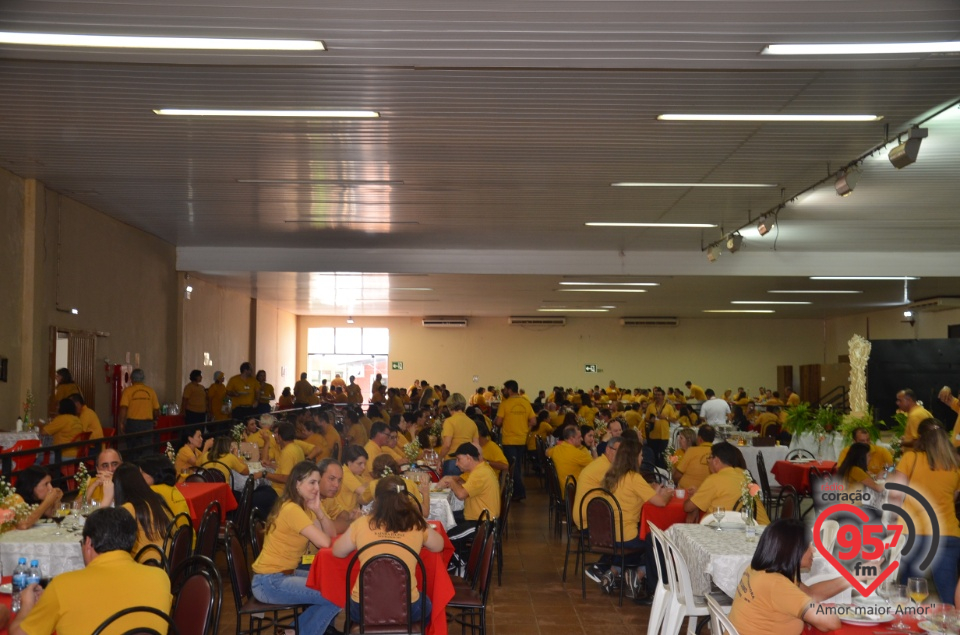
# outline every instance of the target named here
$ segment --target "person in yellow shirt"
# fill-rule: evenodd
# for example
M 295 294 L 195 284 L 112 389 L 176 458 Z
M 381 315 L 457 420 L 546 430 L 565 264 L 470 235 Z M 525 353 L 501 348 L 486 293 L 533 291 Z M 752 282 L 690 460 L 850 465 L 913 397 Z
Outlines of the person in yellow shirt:
M 308 381 L 306 372 L 301 372 L 299 381 L 296 382 L 293 389 L 294 403 L 293 408 L 303 408 L 311 405 L 315 405 L 319 404 L 319 398 L 317 395 L 317 389 Z
M 351 522 L 360 514 L 359 510 L 360 506 L 369 502 L 367 486 L 372 480 L 367 471 L 368 456 L 364 448 L 356 445 L 348 445 L 343 451 L 343 477 L 342 484 L 335 498 L 336 508 L 334 519 L 341 514 L 352 514 Z M 328 511 L 334 509 L 330 507 Z
M 476 406 L 485 414 L 489 414 L 490 409 L 484 396 L 484 389 L 480 386 L 470 398 L 470 405 Z
M 643 424 L 643 415 L 640 411 L 640 402 L 632 402 L 622 415 L 629 428 L 638 430 L 642 437 L 645 437 L 645 427 Z
M 294 408 L 295 403 L 290 387 L 284 387 L 278 400 L 276 410 L 288 410 Z
M 780 417 L 779 406 L 775 406 L 768 405 L 765 412 L 760 413 L 757 417 L 754 426 L 755 430 L 760 433 L 761 436 L 767 436 L 767 431 L 770 426 L 780 425 Z
M 677 487 L 681 489 L 697 489 L 709 475 L 708 458 L 711 453 L 716 434 L 712 426 L 705 424 L 698 429 L 696 436 L 696 445 L 690 444 L 689 435 L 681 435 L 679 443 L 684 452 L 683 456 L 673 468 L 673 480 L 677 483 Z M 687 433 L 686 429 L 681 432 Z
M 595 424 L 595 420 L 599 411 L 598 408 L 593 407 L 593 403 L 589 395 L 584 394 L 581 401 L 581 405 L 577 412 L 578 417 L 584 420 L 584 424 L 592 428 Z
M 41 434 L 52 436 L 54 445 L 66 444 L 74 441 L 76 436 L 84 432 L 81 421 L 76 415 L 76 404 L 71 398 L 64 398 L 59 402 L 58 415 L 48 424 L 40 427 Z M 72 458 L 77 456 L 79 447 L 73 447 L 62 450 L 61 456 L 65 458 Z
M 266 374 L 264 370 L 259 370 L 256 374 L 256 379 L 259 385 L 260 391 L 257 406 L 257 413 L 262 414 L 269 413 L 272 409 L 271 402 L 276 399 L 275 389 L 273 385 L 266 382 Z
M 230 416 L 234 419 L 243 420 L 245 417 L 258 414 L 258 408 L 260 397 L 260 384 L 254 377 L 252 365 L 248 362 L 243 362 L 240 367 L 240 373 L 230 378 L 226 385 L 227 395 L 232 399 L 233 410 Z
M 564 427 L 562 442 L 547 450 L 547 456 L 553 461 L 558 477 L 561 492 L 565 491 L 565 486 L 568 476 L 578 478 L 582 469 L 591 463 L 595 457 L 583 446 L 583 436 L 580 428 L 573 426 Z
M 313 413 L 314 422 L 317 430 L 322 436 L 325 442 L 325 446 L 329 452 L 328 456 L 339 460 L 344 447 L 344 443 L 340 435 L 333 424 L 335 416 L 334 410 L 327 410 L 326 412 Z
M 944 386 L 939 393 L 938 399 L 959 415 L 955 421 L 950 437 L 951 443 L 956 447 L 960 448 L 960 399 L 955 398 L 952 393 L 952 389 L 948 386 Z
M 865 469 L 867 473 L 877 478 L 887 469 L 894 466 L 893 456 L 889 450 L 883 447 L 875 445 L 871 442 L 871 436 L 869 430 L 862 427 L 858 427 L 852 431 L 852 440 L 854 444 L 858 443 L 865 444 L 869 447 L 869 452 L 867 456 L 867 466 Z M 841 450 L 837 462 L 838 466 L 843 463 L 851 446 L 847 446 Z
M 692 383 L 689 379 L 685 384 L 686 387 L 689 392 L 689 398 L 700 401 L 706 401 L 706 396 L 703 388 L 699 386 Z
M 224 384 L 224 374 L 221 370 L 214 373 L 214 381 L 207 389 L 208 407 L 208 411 L 213 421 L 219 421 L 228 419 L 232 410 L 229 404 L 226 388 Z
M 439 482 L 440 487 L 449 487 L 458 499 L 464 501 L 464 509 L 453 513 L 458 524 L 447 533 L 450 539 L 462 554 L 466 538 L 475 533 L 477 522 L 482 512 L 486 510 L 492 519 L 500 516 L 500 495 L 499 480 L 494 470 L 485 462 L 476 446 L 471 443 L 464 443 L 454 451 L 460 471 L 471 474 L 465 483 L 460 477 L 451 475 L 442 477 Z
M 907 388 L 898 392 L 896 398 L 896 404 L 899 410 L 907 414 L 907 421 L 905 431 L 901 441 L 901 446 L 906 449 L 913 447 L 919 436 L 919 424 L 926 420 L 933 418 L 932 414 L 918 403 L 915 392 L 911 389 Z
M 85 499 L 88 502 L 93 501 L 102 502 L 103 498 L 103 485 L 105 482 L 112 481 L 113 475 L 116 470 L 122 463 L 122 459 L 119 453 L 115 449 L 107 448 L 100 452 L 96 460 L 96 476 L 91 476 L 87 484 Z M 171 462 L 165 457 L 163 459 L 168 464 Z
M 148 486 L 139 468 L 131 463 L 124 463 L 117 468 L 112 480 L 103 484 L 104 493 L 102 506 L 107 507 L 113 505 L 127 510 L 137 521 L 137 538 L 130 555 L 136 556 L 146 545 L 154 545 L 162 552 L 166 536 L 166 530 L 173 517 L 172 511 L 162 497 Z M 156 552 L 152 550 L 144 554 L 144 558 L 156 557 Z
M 206 390 L 201 383 L 202 377 L 202 372 L 196 369 L 191 371 L 188 384 L 184 387 L 181 402 L 181 410 L 186 424 L 190 424 L 205 423 L 208 410 L 208 399 Z
M 295 604 L 308 606 L 299 616 L 299 628 L 302 633 L 324 633 L 341 609 L 306 585 L 306 575 L 295 575 L 310 544 L 319 549 L 331 546 L 331 537 L 337 535 L 338 529 L 323 508 L 323 501 L 334 496 L 342 478 L 340 465 L 325 459 L 320 466 L 304 461 L 292 466 L 278 500 L 267 522 L 267 530 L 262 551 L 253 564 L 252 593 L 257 600 L 264 603 Z M 288 436 L 292 442 L 292 425 Z
M 354 375 L 350 375 L 348 384 L 345 389 L 346 398 L 346 402 L 352 404 L 362 404 L 364 400 L 361 387 L 356 383 L 356 379 Z
M 490 430 L 486 422 L 482 420 L 482 415 L 480 415 L 474 420 L 477 425 L 479 438 L 479 443 L 482 457 L 496 472 L 499 478 L 500 474 L 509 469 L 509 463 L 501 448 L 490 437 Z
M 349 407 L 346 409 L 347 419 L 344 430 L 343 441 L 346 444 L 351 444 L 365 446 L 369 439 L 369 434 L 368 430 L 361 421 L 361 413 L 358 408 L 353 408 Z
M 56 371 L 55 376 L 56 387 L 54 395 L 54 402 L 58 404 L 63 399 L 69 398 L 72 394 L 81 394 L 81 390 L 75 382 L 69 369 L 65 368 L 61 368 Z
M 383 453 L 382 446 L 385 446 L 389 440 L 389 427 L 383 422 L 378 420 L 371 425 L 371 432 L 369 441 L 363 446 L 367 453 L 368 457 L 365 476 L 371 478 L 372 461 L 379 455 Z
M 622 441 L 621 437 L 617 436 L 610 439 L 605 446 L 603 454 L 582 469 L 576 485 L 576 494 L 572 506 L 574 523 L 578 528 L 582 529 L 587 527 L 586 517 L 581 518 L 580 511 L 582 502 L 586 493 L 592 489 L 599 488 L 606 473 L 610 468 Z M 599 582 L 599 576 L 595 576 L 594 582 Z
M 177 526 L 189 522 L 189 507 L 182 493 L 175 487 L 177 475 L 173 465 L 165 456 L 146 456 L 140 461 L 138 466 L 145 481 L 152 490 L 161 496 L 175 517 L 185 514 L 188 518 L 181 518 Z M 114 469 L 119 466 L 119 462 Z M 100 462 L 98 458 L 98 467 Z
M 545 442 L 547 437 L 553 432 L 553 427 L 550 423 L 551 417 L 551 411 L 547 409 L 543 409 L 537 415 L 537 424 L 535 428 L 531 430 L 528 436 L 527 445 L 528 453 L 536 451 L 536 440 L 539 438 Z M 550 406 L 554 406 L 554 404 L 547 404 Z
M 204 441 L 202 431 L 203 430 L 197 429 L 187 437 L 187 440 L 177 453 L 175 461 L 175 470 L 182 480 L 199 466 L 199 460 L 202 453 L 208 451 L 213 443 L 212 437 Z
M 646 412 L 647 434 L 648 443 L 657 458 L 657 466 L 663 468 L 667 467 L 663 455 L 669 443 L 670 433 L 670 423 L 678 421 L 678 415 L 672 404 L 665 400 L 665 391 L 660 387 L 654 387 L 654 401 L 648 405 Z
M 446 405 L 452 414 L 443 421 L 441 436 L 441 446 L 439 454 L 443 461 L 443 475 L 459 475 L 460 471 L 456 465 L 456 457 L 450 452 L 464 443 L 472 442 L 479 447 L 479 436 L 476 423 L 465 414 L 466 400 L 462 394 L 456 392 L 447 400 Z
M 525 499 L 525 489 L 523 481 L 523 465 L 526 452 L 526 443 L 529 430 L 536 426 L 536 416 L 529 401 L 519 394 L 518 384 L 514 379 L 504 382 L 503 393 L 505 397 L 498 407 L 494 426 L 501 427 L 503 450 L 509 461 L 513 463 L 513 469 L 514 491 L 513 500 L 517 501 Z
M 708 457 L 708 466 L 711 473 L 695 491 L 684 501 L 684 509 L 687 513 L 687 522 L 699 522 L 701 514 L 708 513 L 719 507 L 732 512 L 743 494 L 744 485 L 748 476 L 742 454 L 736 447 L 729 443 L 724 442 L 713 445 L 711 453 Z M 754 503 L 757 524 L 766 525 L 770 522 L 762 503 L 759 499 L 755 498 Z
M 79 393 L 75 393 L 69 397 L 74 402 L 77 415 L 81 422 L 81 426 L 84 432 L 91 432 L 90 440 L 103 438 L 103 429 L 98 416 L 95 411 L 86 406 L 83 396 Z
M 304 452 L 296 442 L 296 436 L 294 424 L 287 422 L 283 422 L 277 425 L 275 437 L 280 452 L 277 463 L 276 471 L 272 473 L 267 473 L 266 477 L 271 483 L 278 495 L 282 496 L 289 476 L 295 466 L 305 460 Z
M 118 413 L 117 434 L 144 432 L 152 430 L 159 415 L 160 408 L 158 399 L 154 390 L 145 384 L 145 372 L 139 368 L 132 371 L 130 377 L 133 384 L 122 391 Z M 143 437 L 129 443 L 131 447 L 141 445 L 146 441 Z
M 793 407 L 800 404 L 800 395 L 794 392 L 791 387 L 784 387 L 784 393 L 786 400 L 785 405 L 789 407 Z

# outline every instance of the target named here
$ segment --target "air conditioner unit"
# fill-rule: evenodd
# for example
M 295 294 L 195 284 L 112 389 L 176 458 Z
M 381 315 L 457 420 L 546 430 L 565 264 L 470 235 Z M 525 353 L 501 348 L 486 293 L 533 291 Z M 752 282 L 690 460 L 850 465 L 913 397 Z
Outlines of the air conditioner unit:
M 621 326 L 678 326 L 679 322 L 678 318 L 674 317 L 625 317 L 620 319 Z
M 548 317 L 532 316 L 528 317 L 522 316 L 512 316 L 508 318 L 508 324 L 513 325 L 519 325 L 523 326 L 530 325 L 553 326 L 565 326 L 566 322 L 566 317 Z
M 466 318 L 450 317 L 434 317 L 430 318 L 423 318 L 422 323 L 423 327 L 440 328 L 462 328 L 468 326 L 468 321 Z
M 956 297 L 938 297 L 923 300 L 919 300 L 912 303 L 906 308 L 915 312 L 919 312 L 924 311 L 929 312 L 933 312 L 949 310 L 960 308 L 960 298 Z

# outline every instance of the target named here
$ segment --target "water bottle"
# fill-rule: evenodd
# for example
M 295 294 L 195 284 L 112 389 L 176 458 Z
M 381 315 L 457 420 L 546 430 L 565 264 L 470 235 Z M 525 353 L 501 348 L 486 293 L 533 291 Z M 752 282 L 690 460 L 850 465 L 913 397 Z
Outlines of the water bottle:
M 20 557 L 12 576 L 12 600 L 11 611 L 16 612 L 20 611 L 21 601 L 21 592 L 27 585 L 28 573 L 28 569 L 25 558 Z
M 35 559 L 30 562 L 30 567 L 27 574 L 27 585 L 34 584 L 40 585 L 42 576 L 40 565 L 38 560 Z

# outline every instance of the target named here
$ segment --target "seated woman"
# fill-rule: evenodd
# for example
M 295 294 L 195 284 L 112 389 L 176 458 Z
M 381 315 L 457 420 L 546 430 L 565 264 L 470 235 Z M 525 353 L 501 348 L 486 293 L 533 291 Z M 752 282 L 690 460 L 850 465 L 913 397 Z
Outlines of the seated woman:
M 112 481 L 103 483 L 104 496 L 102 506 L 114 505 L 127 510 L 137 521 L 138 528 L 137 539 L 130 554 L 135 555 L 146 546 L 152 544 L 162 551 L 168 528 L 173 516 L 172 511 L 163 498 L 148 486 L 139 468 L 133 464 L 127 463 L 119 466 L 114 474 Z M 144 557 L 149 557 L 154 553 L 151 549 Z
M 16 493 L 25 504 L 38 506 L 32 510 L 28 516 L 17 523 L 17 529 L 25 530 L 30 528 L 42 517 L 54 517 L 63 495 L 62 489 L 52 487 L 52 479 L 47 470 L 37 465 L 33 465 L 20 472 L 16 484 Z
M 374 499 L 374 494 L 379 481 L 389 476 L 400 476 L 401 470 L 400 466 L 392 457 L 385 455 L 380 455 L 373 461 L 371 473 L 375 480 L 371 481 L 365 488 L 363 499 L 364 504 Z M 407 489 L 422 507 L 424 500 L 429 501 L 429 483 L 425 481 L 419 487 L 414 481 L 404 478 L 403 481 Z
M 869 444 L 861 443 L 853 443 L 847 452 L 844 460 L 837 469 L 836 480 L 843 483 L 845 494 L 859 493 L 864 503 L 864 511 L 871 515 L 873 519 L 878 519 L 881 514 L 879 503 L 882 501 L 885 490 L 883 486 L 877 483 L 867 472 L 870 449 Z
M 334 523 L 322 509 L 320 493 L 320 468 L 314 463 L 303 461 L 294 466 L 268 519 L 265 540 L 261 553 L 253 564 L 252 593 L 258 601 L 268 603 L 292 603 L 308 605 L 299 618 L 300 633 L 326 633 L 341 609 L 306 585 L 307 570 L 298 568 L 309 544 L 319 548 L 331 546 L 330 536 L 336 534 Z
M 245 477 L 257 479 L 253 494 L 253 506 L 257 511 L 259 517 L 266 518 L 277 499 L 277 495 L 275 491 L 264 478 L 266 474 L 266 470 L 251 473 L 246 463 L 238 455 L 240 450 L 231 436 L 222 436 L 214 439 L 213 445 L 209 451 L 201 455 L 199 462 L 200 467 L 207 469 L 215 469 L 224 475 L 226 483 L 230 484 L 238 501 L 242 494 L 242 489 L 246 482 Z
M 373 542 L 381 540 L 394 540 L 402 543 L 418 554 L 423 547 L 435 553 L 443 550 L 443 539 L 425 520 L 417 507 L 404 492 L 408 485 L 398 476 L 389 475 L 377 481 L 372 515 L 362 517 L 353 522 L 345 533 L 339 537 L 333 547 L 334 556 L 344 558 L 350 556 L 353 552 Z M 412 584 L 416 584 L 415 566 L 416 562 L 405 550 L 386 545 L 366 550 L 360 557 L 361 565 L 374 556 L 385 553 L 398 556 L 408 567 Z M 418 588 L 411 588 L 411 617 L 413 621 L 429 620 L 431 607 L 429 598 L 425 598 L 422 615 Z M 350 602 L 351 619 L 359 622 L 359 580 L 353 587 Z
M 189 508 L 183 494 L 175 487 L 177 474 L 173 465 L 165 456 L 151 456 L 141 459 L 138 463 L 143 479 L 151 489 L 161 496 L 175 516 L 186 514 L 189 518 Z M 180 520 L 187 523 L 186 519 Z
M 813 550 L 808 530 L 800 520 L 780 519 L 769 525 L 762 534 L 751 562 L 739 584 L 729 617 L 741 635 L 800 635 L 808 622 L 823 632 L 841 628 L 840 618 L 821 609 L 820 602 L 844 590 L 849 584 L 841 577 L 808 586 L 800 582 L 800 569 L 811 566 Z
M 212 445 L 214 439 L 208 439 L 204 444 L 202 431 L 198 429 L 187 437 L 186 441 L 177 453 L 175 461 L 175 469 L 181 480 L 194 471 L 199 465 L 198 461 L 202 452 L 208 450 Z

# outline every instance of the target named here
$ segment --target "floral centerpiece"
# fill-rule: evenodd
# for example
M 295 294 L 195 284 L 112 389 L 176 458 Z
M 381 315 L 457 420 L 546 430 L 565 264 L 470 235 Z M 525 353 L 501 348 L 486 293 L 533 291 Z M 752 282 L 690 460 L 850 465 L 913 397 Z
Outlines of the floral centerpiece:
M 31 390 L 27 390 L 26 397 L 23 406 L 23 412 L 22 419 L 25 430 L 31 430 L 33 425 L 32 422 L 31 414 L 34 403 L 34 399 Z
M 676 466 L 682 456 L 683 452 L 684 451 L 676 449 L 671 445 L 668 446 L 662 455 L 666 463 L 672 468 Z
M 174 463 L 176 459 L 176 453 L 171 443 L 167 442 L 165 450 L 165 454 L 170 461 Z
M 243 442 L 245 427 L 244 423 L 238 423 L 231 428 L 231 433 L 234 440 L 238 445 Z
M 37 505 L 28 505 L 7 481 L 0 475 L 0 534 L 15 528 L 19 522 L 27 518 L 33 511 Z
M 750 517 L 750 522 L 755 521 L 755 515 L 756 505 L 761 489 L 759 485 L 754 482 L 751 476 L 748 472 L 744 472 L 744 480 L 741 487 L 741 494 L 740 498 L 741 506 L 741 510 L 748 510 Z
M 411 463 L 416 461 L 420 456 L 422 448 L 418 439 L 414 438 L 412 441 L 405 444 L 402 449 L 404 455 Z
M 430 426 L 429 436 L 431 444 L 435 447 L 439 444 L 439 442 L 442 437 L 442 431 L 445 418 L 441 413 L 435 418 Z
M 596 421 L 595 430 L 595 435 L 598 441 L 602 439 L 606 434 L 608 430 L 608 423 L 602 420 Z
M 74 478 L 78 486 L 77 499 L 83 501 L 85 498 L 90 478 L 88 471 L 84 462 L 79 462 Z

